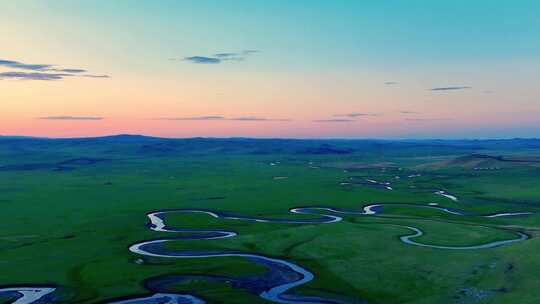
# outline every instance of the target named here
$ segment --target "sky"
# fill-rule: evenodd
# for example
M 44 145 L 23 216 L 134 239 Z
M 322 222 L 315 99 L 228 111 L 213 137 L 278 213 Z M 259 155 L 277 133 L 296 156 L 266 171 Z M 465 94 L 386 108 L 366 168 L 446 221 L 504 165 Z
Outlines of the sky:
M 540 1 L 456 0 L 449 1 L 415 0 L 344 0 L 324 1 L 312 0 L 146 1 L 110 0 L 83 1 L 69 0 L 39 1 L 19 0 L 3 2 L 0 17 L 0 135 L 75 137 L 121 134 L 139 134 L 168 137 L 197 137 L 370 138 L 393 139 L 406 138 L 489 138 L 540 137 Z

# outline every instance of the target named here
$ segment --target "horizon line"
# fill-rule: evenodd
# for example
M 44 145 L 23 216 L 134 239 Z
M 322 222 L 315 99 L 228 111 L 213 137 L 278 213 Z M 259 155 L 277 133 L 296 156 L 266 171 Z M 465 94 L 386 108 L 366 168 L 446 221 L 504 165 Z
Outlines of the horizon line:
M 361 141 L 361 140 L 382 141 L 479 141 L 502 140 L 540 140 L 540 137 L 514 137 L 498 138 L 492 137 L 462 138 L 458 137 L 452 138 L 446 138 L 428 137 L 424 138 L 406 137 L 387 138 L 367 137 L 267 137 L 245 136 L 203 136 L 181 137 L 155 136 L 142 134 L 120 133 L 114 133 L 114 134 L 95 136 L 62 137 L 37 136 L 25 135 L 5 135 L 0 134 L 0 139 L 4 138 L 23 139 L 43 139 L 58 140 L 89 139 L 97 139 L 119 137 L 141 137 L 157 139 L 239 139 L 275 140 L 348 140 L 352 141 L 356 140 Z

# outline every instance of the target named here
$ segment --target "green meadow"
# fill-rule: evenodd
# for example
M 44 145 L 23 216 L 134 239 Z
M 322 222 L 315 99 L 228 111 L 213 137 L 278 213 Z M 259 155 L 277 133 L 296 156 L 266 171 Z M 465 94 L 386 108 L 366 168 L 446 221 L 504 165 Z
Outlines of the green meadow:
M 248 259 L 237 257 L 188 258 L 184 259 L 149 257 L 131 253 L 127 247 L 143 240 L 174 237 L 175 233 L 151 231 L 146 225 L 148 211 L 183 208 L 213 210 L 233 215 L 288 219 L 313 218 L 318 215 L 291 214 L 289 208 L 304 206 L 323 206 L 361 211 L 364 205 L 383 203 L 382 211 L 373 215 L 342 214 L 343 221 L 327 224 L 266 223 L 216 218 L 205 214 L 168 214 L 165 219 L 169 227 L 221 229 L 238 232 L 237 237 L 209 240 L 179 240 L 166 243 L 166 248 L 175 251 L 224 251 L 247 252 L 283 259 L 304 267 L 316 275 L 313 280 L 293 289 L 289 293 L 339 300 L 345 303 L 517 303 L 540 303 L 540 243 L 538 239 L 540 222 L 540 180 L 540 142 L 521 140 L 493 141 L 417 141 L 413 142 L 216 139 L 169 140 L 132 136 L 106 138 L 61 140 L 22 138 L 0 138 L 0 286 L 56 286 L 54 303 L 107 303 L 120 298 L 154 294 L 147 283 L 150 278 L 191 274 L 192 278 L 172 284 L 169 292 L 194 295 L 210 303 L 269 303 L 252 292 L 225 282 L 205 279 L 205 275 L 239 278 L 262 274 L 268 269 Z M 399 237 L 413 233 L 403 226 L 419 227 L 425 234 L 413 240 L 420 243 L 447 246 L 469 246 L 515 238 L 517 231 L 526 234 L 530 239 L 493 248 L 468 250 L 451 250 L 423 247 L 402 243 Z M 442 207 L 463 211 L 465 215 L 453 214 L 436 209 L 411 207 L 405 204 Z M 482 216 L 502 212 L 531 212 L 531 215 L 486 218 Z M 457 201 L 435 194 L 439 189 L 457 197 Z M 13 299 L 4 298 L 0 303 L 11 303 Z M 369 183 L 369 178 L 383 184 Z

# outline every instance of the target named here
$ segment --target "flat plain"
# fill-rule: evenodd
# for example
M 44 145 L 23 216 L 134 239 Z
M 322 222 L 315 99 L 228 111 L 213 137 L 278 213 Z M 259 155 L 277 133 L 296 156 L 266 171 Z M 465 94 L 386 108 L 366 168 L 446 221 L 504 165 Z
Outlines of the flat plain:
M 20 292 L 2 293 L 2 289 L 29 287 L 54 288 L 53 292 L 37 300 L 16 303 L 180 303 L 239 303 L 539 303 L 540 243 L 537 238 L 540 229 L 540 140 L 427 141 L 228 139 L 167 139 L 122 135 L 109 137 L 77 139 L 0 138 L 0 204 L 2 211 L 0 227 L 0 303 L 12 303 L 22 299 Z M 182 301 L 133 300 L 151 297 L 156 294 L 187 295 Z M 129 248 L 146 240 L 169 240 L 144 248 L 138 253 Z M 284 262 L 300 267 L 314 276 L 299 284 L 307 275 L 290 269 Z M 164 211 L 153 223 L 148 213 Z M 160 219 L 166 226 L 160 232 L 156 224 Z M 152 256 L 149 252 L 170 256 Z

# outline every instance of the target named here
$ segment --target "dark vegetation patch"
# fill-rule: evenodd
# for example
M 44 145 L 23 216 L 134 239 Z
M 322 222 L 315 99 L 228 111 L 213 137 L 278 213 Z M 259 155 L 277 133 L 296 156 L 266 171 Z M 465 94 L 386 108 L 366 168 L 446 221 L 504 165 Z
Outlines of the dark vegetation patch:
M 319 147 L 307 148 L 301 150 L 296 153 L 303 154 L 325 155 L 328 154 L 350 154 L 354 152 L 355 150 L 351 148 L 342 148 L 336 147 L 328 144 L 324 144 L 320 146 Z
M 70 295 L 73 299 L 68 303 L 83 303 L 94 300 L 95 298 L 99 296 L 99 291 L 85 283 L 83 272 L 87 264 L 79 264 L 70 268 L 67 273 L 67 277 L 71 283 L 72 290 L 77 291 L 75 290 L 80 290 L 84 288 L 85 293 L 79 293 Z
M 24 247 L 28 247 L 34 245 L 34 243 L 30 242 L 26 243 L 24 243 L 17 246 L 14 248 Z
M 171 144 L 165 143 L 158 143 L 156 144 L 147 144 L 143 145 L 137 150 L 137 154 L 149 155 L 164 154 L 169 154 L 173 153 L 178 152 L 176 146 Z
M 453 164 L 457 165 L 466 164 L 473 162 L 479 163 L 487 161 L 504 162 L 529 163 L 540 163 L 540 157 L 529 156 L 515 157 L 506 156 L 498 155 L 500 156 L 495 156 L 483 154 L 472 154 L 470 155 L 463 156 L 453 159 L 449 164 Z
M 226 198 L 225 196 L 210 196 L 212 197 L 200 198 L 193 198 L 192 200 L 196 201 L 207 200 L 222 200 Z
M 4 188 L 0 188 L 0 192 L 3 193 L 12 193 L 19 192 L 23 191 L 23 188 L 11 187 L 6 187 Z M 5 200 L 0 199 L 0 202 Z
M 14 165 L 10 165 L 0 166 L 0 171 L 26 171 L 45 170 L 51 170 L 58 169 L 58 166 L 55 164 L 18 164 Z
M 107 159 L 102 158 L 98 158 L 80 157 L 82 158 L 77 158 L 69 159 L 65 161 L 58 163 L 58 165 L 88 165 L 97 164 L 95 163 L 106 161 Z
M 36 163 L 20 164 L 16 164 L 0 166 L 0 171 L 40 171 L 44 170 L 49 171 L 70 171 L 74 170 L 79 166 L 92 165 L 107 160 L 100 158 L 88 158 L 85 157 L 81 158 L 75 158 L 55 163 Z
M 505 274 L 509 274 L 510 273 L 514 270 L 514 266 L 513 263 L 508 263 L 506 266 L 505 270 Z
M 491 155 L 475 153 L 440 161 L 428 163 L 423 165 L 425 168 L 432 169 L 439 169 L 453 167 L 458 167 L 479 170 L 497 170 L 505 168 L 510 168 L 518 166 L 540 166 L 540 156 L 528 155 L 518 155 L 520 156 L 512 155 Z
M 307 239 L 301 241 L 295 242 L 283 249 L 284 256 L 291 256 L 293 250 L 294 250 L 298 247 L 304 244 L 306 244 L 313 241 L 318 238 L 318 236 L 314 236 Z

